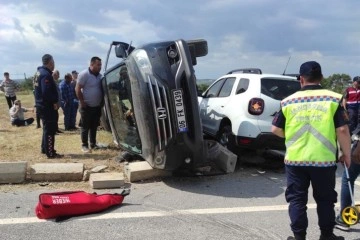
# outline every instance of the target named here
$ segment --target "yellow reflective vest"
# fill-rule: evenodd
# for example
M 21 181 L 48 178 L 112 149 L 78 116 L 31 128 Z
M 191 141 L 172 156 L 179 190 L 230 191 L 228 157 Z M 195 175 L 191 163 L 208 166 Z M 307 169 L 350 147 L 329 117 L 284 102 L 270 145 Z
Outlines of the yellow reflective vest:
M 283 113 L 285 117 L 285 141 L 286 147 L 285 164 L 297 166 L 311 166 L 324 167 L 336 165 L 337 142 L 335 126 L 334 125 L 334 116 L 339 106 L 341 95 L 331 91 L 323 89 L 317 89 L 315 90 L 309 90 L 299 91 L 284 99 L 281 103 Z

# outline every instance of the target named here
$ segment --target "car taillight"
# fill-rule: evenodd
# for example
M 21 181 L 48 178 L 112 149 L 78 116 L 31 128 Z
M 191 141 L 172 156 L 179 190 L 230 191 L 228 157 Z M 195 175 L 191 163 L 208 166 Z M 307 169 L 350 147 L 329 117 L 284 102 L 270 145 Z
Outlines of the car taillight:
M 248 108 L 248 112 L 253 115 L 259 115 L 263 113 L 264 109 L 264 100 L 260 98 L 252 98 L 249 102 Z

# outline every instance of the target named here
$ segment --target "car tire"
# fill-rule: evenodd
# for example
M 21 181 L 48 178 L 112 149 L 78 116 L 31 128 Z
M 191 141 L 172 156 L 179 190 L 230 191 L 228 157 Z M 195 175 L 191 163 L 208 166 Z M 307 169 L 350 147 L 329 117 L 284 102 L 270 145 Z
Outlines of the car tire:
M 223 126 L 222 126 L 218 133 L 216 137 L 217 141 L 223 146 L 226 147 L 228 147 L 228 149 L 231 144 L 231 140 L 232 130 L 230 125 L 225 125 Z

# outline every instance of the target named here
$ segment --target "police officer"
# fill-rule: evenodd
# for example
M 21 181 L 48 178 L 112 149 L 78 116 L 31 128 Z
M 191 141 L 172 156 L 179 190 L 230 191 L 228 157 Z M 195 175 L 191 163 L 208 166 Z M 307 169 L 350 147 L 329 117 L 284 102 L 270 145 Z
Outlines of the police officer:
M 305 239 L 308 225 L 307 213 L 308 189 L 311 182 L 313 190 L 313 196 L 317 204 L 318 222 L 321 232 L 320 240 L 345 239 L 333 234 L 335 219 L 334 205 L 337 200 L 337 194 L 335 190 L 335 178 L 337 155 L 337 139 L 344 154 L 338 159 L 349 167 L 350 163 L 350 138 L 349 131 L 341 102 L 341 95 L 331 91 L 323 89 L 319 84 L 323 77 L 319 63 L 312 61 L 302 64 L 300 68 L 300 78 L 301 90 L 286 98 L 281 103 L 281 109 L 273 121 L 272 132 L 278 136 L 285 138 L 286 149 L 285 165 L 287 180 L 287 188 L 285 194 L 286 199 L 289 204 L 289 214 L 291 222 L 291 229 L 294 235 L 287 239 Z
M 350 132 L 351 133 L 356 129 L 359 122 L 359 118 L 358 113 L 359 115 L 360 97 L 360 77 L 358 76 L 357 76 L 353 78 L 353 85 L 345 90 L 343 101 L 343 105 L 345 109 L 348 113 L 350 122 L 349 124 Z
M 45 54 L 42 58 L 43 66 L 38 67 L 37 72 L 34 79 L 35 95 L 35 105 L 41 117 L 43 124 L 43 134 L 41 148 L 41 152 L 47 155 L 48 158 L 59 158 L 63 156 L 56 153 L 54 148 L 55 138 L 55 134 L 58 128 L 57 121 L 57 111 L 59 107 L 58 100 L 59 98 L 57 89 L 56 84 L 52 76 L 52 71 L 54 70 L 55 64 L 53 57 L 49 54 Z

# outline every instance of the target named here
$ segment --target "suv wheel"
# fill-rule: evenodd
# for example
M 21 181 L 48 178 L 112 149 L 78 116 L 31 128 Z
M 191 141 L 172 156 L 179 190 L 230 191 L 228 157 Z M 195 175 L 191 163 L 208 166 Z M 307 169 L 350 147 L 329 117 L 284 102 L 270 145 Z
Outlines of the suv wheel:
M 230 147 L 231 143 L 230 139 L 232 134 L 232 130 L 230 125 L 223 125 L 218 133 L 217 137 L 217 141 L 222 145 L 228 148 Z

